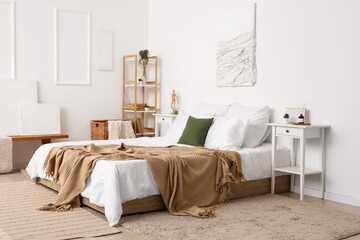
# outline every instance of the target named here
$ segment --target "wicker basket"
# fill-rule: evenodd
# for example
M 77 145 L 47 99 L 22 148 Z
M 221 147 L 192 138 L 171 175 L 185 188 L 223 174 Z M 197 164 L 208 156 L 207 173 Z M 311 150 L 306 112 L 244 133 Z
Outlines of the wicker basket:
M 108 121 L 112 121 L 129 120 L 127 119 L 110 119 L 106 120 L 91 120 L 91 140 L 108 140 Z

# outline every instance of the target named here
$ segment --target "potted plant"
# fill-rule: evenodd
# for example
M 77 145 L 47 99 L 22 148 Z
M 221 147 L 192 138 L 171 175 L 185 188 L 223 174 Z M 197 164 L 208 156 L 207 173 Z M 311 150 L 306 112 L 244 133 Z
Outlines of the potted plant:
M 138 84 L 141 85 L 143 84 L 143 79 L 139 78 L 138 80 Z
M 144 82 L 146 81 L 147 77 L 146 68 L 149 62 L 149 51 L 147 50 L 141 50 L 139 53 L 140 58 L 139 63 L 140 66 L 142 66 L 142 78 Z
M 284 118 L 286 123 L 288 124 L 289 122 L 290 115 L 287 113 L 285 113 L 283 117 Z
M 149 111 L 149 107 L 146 103 L 145 105 L 145 109 L 144 107 L 145 111 Z

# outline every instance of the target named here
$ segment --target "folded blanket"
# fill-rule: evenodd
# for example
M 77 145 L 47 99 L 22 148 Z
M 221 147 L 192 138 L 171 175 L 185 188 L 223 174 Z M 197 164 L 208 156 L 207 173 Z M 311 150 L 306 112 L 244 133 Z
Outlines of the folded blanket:
M 53 178 L 55 182 L 59 181 L 60 189 L 57 200 L 54 204 L 48 204 L 39 209 L 41 210 L 60 211 L 68 210 L 74 207 L 80 206 L 80 200 L 79 195 L 85 187 L 87 178 L 93 170 L 97 160 L 122 160 L 145 159 L 149 165 L 159 188 L 162 198 L 170 213 L 180 215 L 190 215 L 200 217 L 211 217 L 213 214 L 210 207 L 216 204 L 224 202 L 231 197 L 230 182 L 240 183 L 243 178 L 240 156 L 236 151 L 221 151 L 198 147 L 193 148 L 173 146 L 167 147 L 146 147 L 119 145 L 110 145 L 98 146 L 91 144 L 82 146 L 72 146 L 56 147 L 52 148 L 44 164 L 44 169 L 46 169 L 46 175 Z
M 0 173 L 4 173 L 11 172 L 13 169 L 12 148 L 12 138 L 10 137 L 0 137 Z
M 130 120 L 126 121 L 108 121 L 108 133 L 109 139 L 122 139 L 135 138 L 135 136 L 133 128 Z

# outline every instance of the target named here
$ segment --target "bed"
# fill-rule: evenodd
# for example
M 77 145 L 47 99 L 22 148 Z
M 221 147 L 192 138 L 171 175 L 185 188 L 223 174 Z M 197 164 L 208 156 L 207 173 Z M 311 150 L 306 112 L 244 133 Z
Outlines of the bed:
M 81 194 L 82 198 L 82 203 L 104 213 L 111 227 L 119 222 L 121 215 L 165 209 L 165 205 L 162 201 L 159 190 L 155 181 L 152 173 L 146 161 L 140 159 L 129 161 L 109 161 L 99 160 L 95 166 L 94 170 L 88 178 L 85 188 Z M 266 142 L 255 148 L 242 148 L 238 151 L 241 157 L 243 170 L 246 181 L 239 185 L 232 185 L 233 194 L 233 198 L 238 198 L 268 193 L 270 192 L 271 160 L 271 144 Z M 111 140 L 67 142 L 47 144 L 40 147 L 35 153 L 27 166 L 26 170 L 32 180 L 58 191 L 60 187 L 50 179 L 45 177 L 45 172 L 42 168 L 46 157 L 52 147 L 56 146 L 75 145 L 82 145 L 90 143 L 97 145 L 120 144 L 123 142 L 128 145 L 149 146 L 154 146 L 163 147 L 171 145 L 179 145 L 172 139 L 165 137 L 158 137 L 156 138 L 144 138 Z M 290 150 L 280 146 L 277 150 L 277 167 L 281 167 L 290 166 Z M 289 191 L 290 185 L 290 177 L 286 176 L 278 176 L 276 180 L 276 192 L 284 192 Z

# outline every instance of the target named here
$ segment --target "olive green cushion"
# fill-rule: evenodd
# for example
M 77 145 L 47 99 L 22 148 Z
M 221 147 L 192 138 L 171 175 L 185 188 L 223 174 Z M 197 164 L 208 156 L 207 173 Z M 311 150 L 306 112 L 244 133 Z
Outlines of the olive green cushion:
M 213 121 L 213 118 L 205 119 L 198 119 L 191 116 L 189 116 L 184 130 L 178 142 L 180 144 L 185 144 L 195 146 L 204 146 L 205 140 L 209 129 Z

